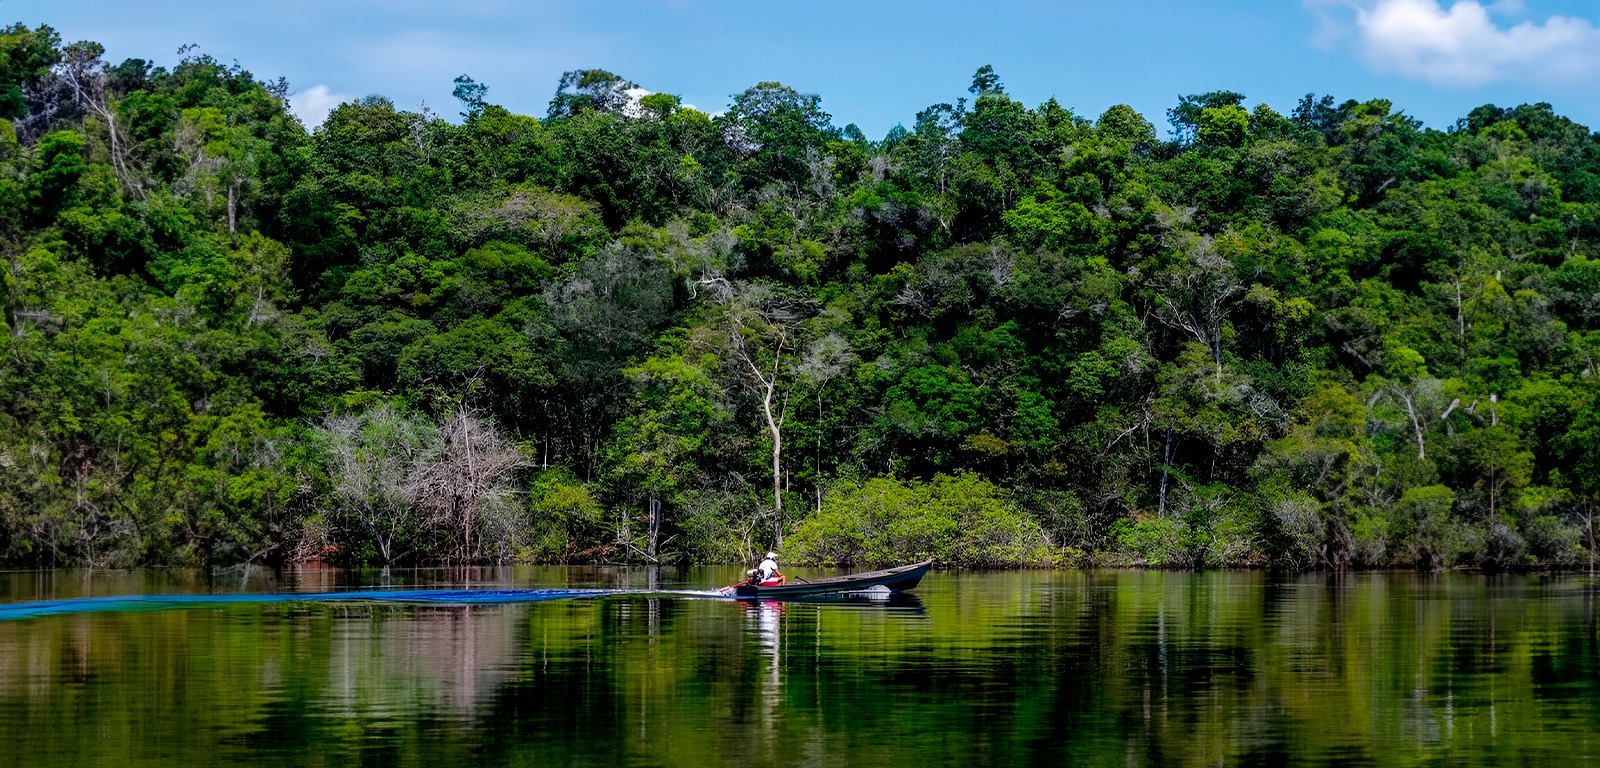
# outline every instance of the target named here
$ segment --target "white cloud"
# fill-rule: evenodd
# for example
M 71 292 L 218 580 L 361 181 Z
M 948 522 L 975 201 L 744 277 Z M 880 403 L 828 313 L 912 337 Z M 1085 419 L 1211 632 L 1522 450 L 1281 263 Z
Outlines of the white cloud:
M 308 128 L 313 128 L 321 124 L 332 110 L 341 104 L 352 100 L 352 96 L 332 92 L 329 86 L 321 83 L 289 95 L 290 108 Z
M 1518 14 L 1524 9 L 1521 0 L 1499 0 L 1487 6 L 1475 0 L 1457 0 L 1447 8 L 1438 0 L 1305 0 L 1305 5 L 1319 17 L 1318 42 L 1330 46 L 1352 38 L 1359 54 L 1376 72 L 1391 72 L 1441 85 L 1474 86 L 1500 81 L 1553 83 L 1577 81 L 1600 72 L 1600 29 L 1587 19 L 1556 15 L 1537 22 L 1530 20 L 1504 26 L 1495 16 Z
M 622 112 L 626 117 L 637 118 L 643 116 L 644 110 L 641 102 L 644 97 L 654 93 L 641 87 L 636 86 L 625 91 L 628 101 L 622 108 Z

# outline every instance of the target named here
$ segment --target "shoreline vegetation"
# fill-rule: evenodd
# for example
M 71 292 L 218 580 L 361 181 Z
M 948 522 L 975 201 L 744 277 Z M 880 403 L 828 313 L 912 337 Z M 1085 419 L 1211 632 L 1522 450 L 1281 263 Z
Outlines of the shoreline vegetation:
M 272 565 L 311 559 L 346 565 L 521 562 L 736 563 L 775 546 L 789 563 L 856 566 L 933 559 L 955 567 L 1086 565 L 1316 569 L 1580 569 L 1593 567 L 1600 496 L 1600 139 L 1545 104 L 1479 107 L 1445 130 L 1426 128 L 1389 101 L 1308 96 L 1295 105 L 1254 104 L 1227 90 L 1182 97 L 1166 116 L 1171 138 L 1127 105 L 1084 116 L 1053 99 L 1032 107 L 1012 99 L 991 67 L 878 140 L 833 120 L 819 97 L 760 82 L 712 116 L 601 69 L 566 72 L 544 117 L 512 114 L 470 76 L 456 79 L 459 118 L 371 96 L 339 106 L 312 130 L 288 112 L 289 86 L 193 51 L 170 70 L 19 24 L 0 31 L 0 566 Z

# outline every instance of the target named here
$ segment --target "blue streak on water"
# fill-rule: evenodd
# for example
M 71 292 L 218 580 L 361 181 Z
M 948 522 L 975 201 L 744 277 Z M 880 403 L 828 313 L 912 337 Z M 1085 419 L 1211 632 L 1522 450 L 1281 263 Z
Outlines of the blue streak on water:
M 297 602 L 376 602 L 457 605 L 523 603 L 557 600 L 595 598 L 621 594 L 668 595 L 691 597 L 721 597 L 715 592 L 683 591 L 579 589 L 457 590 L 408 590 L 374 590 L 322 593 L 206 594 L 196 595 L 135 595 L 77 598 L 32 602 L 0 604 L 0 621 L 24 619 L 52 615 L 93 612 L 136 611 L 232 604 L 251 604 Z

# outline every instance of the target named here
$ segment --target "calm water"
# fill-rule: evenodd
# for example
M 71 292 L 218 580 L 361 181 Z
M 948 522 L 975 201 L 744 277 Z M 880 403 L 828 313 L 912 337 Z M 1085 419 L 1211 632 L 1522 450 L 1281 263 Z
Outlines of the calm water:
M 176 609 L 83 613 L 0 621 L 0 766 L 105 765 L 683 765 L 1250 765 L 1254 764 L 1581 765 L 1600 762 L 1600 696 L 1595 589 L 1584 577 L 1374 576 L 1281 578 L 1256 573 L 934 573 L 908 604 L 746 604 L 718 600 L 632 596 L 472 606 L 308 602 L 201 604 Z M 209 590 L 190 573 L 0 573 L 0 601 Z M 646 571 L 530 569 L 392 573 L 390 586 L 644 588 Z M 210 587 L 217 591 L 315 591 L 377 584 L 380 576 L 313 571 L 281 575 L 239 573 Z M 659 587 L 699 589 L 735 580 L 733 569 L 698 569 L 657 576 Z

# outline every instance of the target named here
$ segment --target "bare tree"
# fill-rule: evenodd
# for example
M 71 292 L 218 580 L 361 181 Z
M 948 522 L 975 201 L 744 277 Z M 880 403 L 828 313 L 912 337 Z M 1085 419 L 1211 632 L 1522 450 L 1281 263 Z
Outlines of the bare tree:
M 1230 303 L 1243 289 L 1230 262 L 1215 251 L 1212 237 L 1185 234 L 1182 244 L 1186 257 L 1183 263 L 1157 282 L 1156 303 L 1156 316 L 1168 326 L 1188 333 L 1208 349 L 1220 373 L 1223 353 L 1223 329 Z
M 1375 405 L 1385 403 L 1394 407 L 1402 416 L 1405 424 L 1417 443 L 1419 459 L 1426 459 L 1426 433 L 1433 426 L 1448 419 L 1460 406 L 1459 398 L 1447 401 L 1442 380 L 1425 376 L 1411 382 L 1390 384 L 1378 390 L 1369 402 L 1369 414 Z
M 330 416 L 315 431 L 323 451 L 337 511 L 371 538 L 382 562 L 386 564 L 406 555 L 398 547 L 419 529 L 421 522 L 411 498 L 412 477 L 426 448 L 434 439 L 434 427 L 424 421 L 401 413 L 385 404 L 358 414 Z
M 528 246 L 559 250 L 564 240 L 572 234 L 588 231 L 597 225 L 591 215 L 594 207 L 578 198 L 523 185 L 500 191 L 463 195 L 452 205 L 451 220 L 456 235 L 475 245 L 498 239 Z
M 484 536 L 473 537 L 483 528 L 491 534 L 490 544 L 501 548 L 497 558 L 507 554 L 504 550 L 515 530 L 508 520 L 514 500 L 513 479 L 516 471 L 527 464 L 527 460 L 514 443 L 500 432 L 491 421 L 476 409 L 463 406 L 446 416 L 439 426 L 436 439 L 418 465 L 409 485 L 409 493 L 423 513 L 428 526 L 445 534 L 452 542 L 450 559 L 462 562 L 476 561 L 485 557 Z
M 63 95 L 72 107 L 96 118 L 105 129 L 110 163 L 117 178 L 131 192 L 141 199 L 145 197 L 142 181 L 133 167 L 130 142 L 124 135 L 109 92 L 107 67 L 100 57 L 104 51 L 97 43 L 80 42 L 69 45 L 63 51 L 62 59 L 47 82 L 41 84 L 40 88 L 56 90 L 57 102 Z M 46 125 L 56 115 L 41 115 Z
M 783 431 L 790 391 L 796 379 L 794 360 L 801 344 L 801 319 L 805 307 L 766 284 L 731 281 L 715 272 L 693 283 L 697 292 L 703 290 L 721 307 L 718 330 L 735 373 L 748 391 L 757 398 L 765 427 L 772 442 L 771 461 L 775 544 L 781 546 L 783 535 L 782 467 Z

